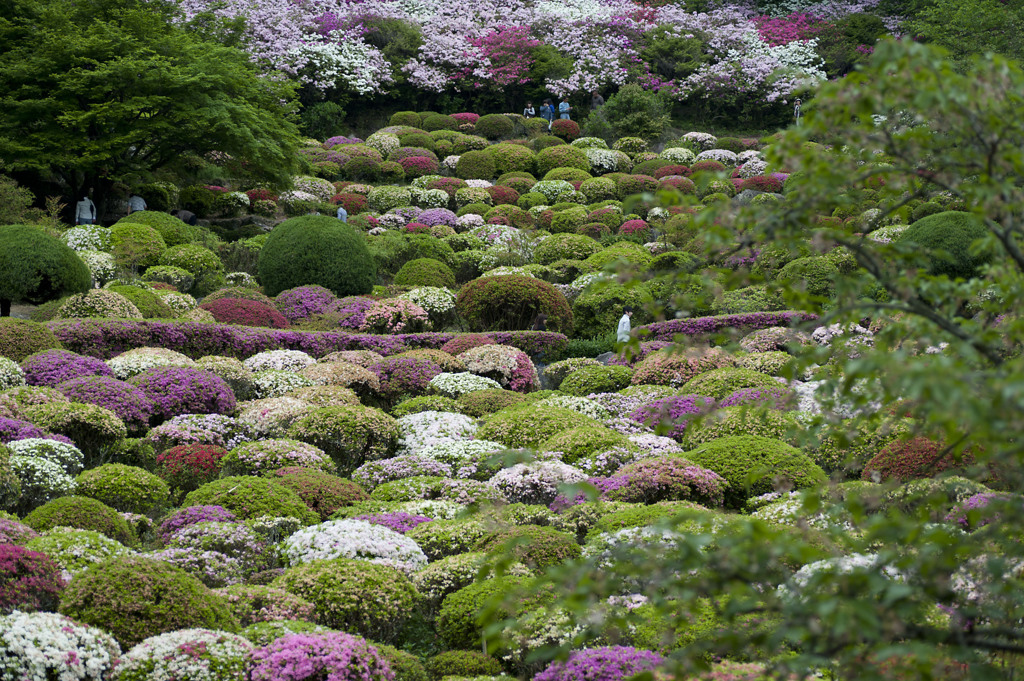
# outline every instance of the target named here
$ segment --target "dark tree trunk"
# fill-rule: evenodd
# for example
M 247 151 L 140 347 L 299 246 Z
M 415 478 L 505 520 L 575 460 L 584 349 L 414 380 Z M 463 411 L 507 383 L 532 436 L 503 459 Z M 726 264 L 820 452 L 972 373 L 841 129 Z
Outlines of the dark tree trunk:
M 0 317 L 9 317 L 11 310 L 11 300 L 7 299 L 0 299 Z

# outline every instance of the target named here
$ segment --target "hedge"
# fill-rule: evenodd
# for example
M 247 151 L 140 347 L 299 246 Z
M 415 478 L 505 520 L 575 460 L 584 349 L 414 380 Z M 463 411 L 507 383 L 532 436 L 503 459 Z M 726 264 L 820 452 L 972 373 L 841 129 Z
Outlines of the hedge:
M 676 335 L 692 336 L 710 334 L 729 329 L 740 329 L 751 331 L 772 327 L 791 326 L 795 323 L 817 320 L 817 315 L 799 312 L 783 311 L 779 312 L 761 312 L 723 315 L 670 320 L 637 327 L 637 331 L 643 330 L 647 332 L 643 340 L 657 340 L 672 341 Z
M 396 354 L 412 348 L 439 348 L 449 341 L 467 334 L 451 333 L 424 333 L 381 336 L 338 332 L 306 332 L 181 321 L 76 319 L 51 321 L 44 325 L 66 349 L 84 355 L 108 359 L 133 348 L 157 346 L 176 351 L 193 358 L 215 355 L 228 356 L 243 359 L 264 351 L 281 349 L 298 350 L 317 357 L 344 350 L 372 350 L 384 355 Z M 551 332 L 517 331 L 496 331 L 483 334 L 497 343 L 516 347 L 531 355 L 543 353 L 560 354 L 566 347 L 569 339 L 563 334 Z

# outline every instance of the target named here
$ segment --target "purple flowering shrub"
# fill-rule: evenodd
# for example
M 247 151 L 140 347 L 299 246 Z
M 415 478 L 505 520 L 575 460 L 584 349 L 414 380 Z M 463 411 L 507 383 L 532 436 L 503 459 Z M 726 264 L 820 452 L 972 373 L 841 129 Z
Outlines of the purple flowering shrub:
M 53 349 L 31 355 L 21 362 L 21 367 L 25 375 L 26 383 L 31 386 L 55 387 L 59 384 L 69 380 L 91 375 L 113 377 L 113 371 L 101 360 L 65 350 Z
M 639 327 L 649 332 L 648 339 L 670 341 L 678 334 L 686 336 L 699 336 L 712 334 L 731 329 L 747 329 L 751 331 L 771 327 L 787 327 L 800 322 L 816 319 L 816 315 L 804 312 L 756 312 L 670 320 Z
M 332 317 L 337 318 L 339 327 L 348 329 L 357 330 L 362 326 L 365 318 L 366 312 L 375 305 L 376 301 L 365 297 L 352 296 L 339 299 L 330 306 L 327 311 Z
M 282 637 L 263 647 L 252 651 L 249 660 L 249 681 L 393 681 L 395 677 L 387 663 L 378 650 L 361 637 L 339 632 L 329 632 L 318 634 L 296 634 Z
M 441 367 L 431 361 L 423 359 L 394 357 L 385 359 L 369 367 L 369 370 L 378 376 L 380 380 L 380 395 L 391 402 L 396 402 L 409 397 L 413 397 L 424 394 L 431 379 L 443 372 Z
M 16 609 L 24 612 L 51 611 L 56 610 L 60 594 L 65 585 L 60 568 L 49 556 L 14 544 L 0 544 L 0 613 L 8 613 Z
M 0 517 L 0 545 L 7 544 L 22 544 L 39 535 L 34 529 L 18 521 Z
M 417 222 L 430 226 L 445 225 L 455 228 L 457 225 L 457 217 L 455 213 L 445 208 L 435 208 L 426 210 L 419 214 L 416 218 Z
M 651 504 L 660 501 L 692 501 L 707 506 L 722 506 L 724 502 L 724 493 L 728 485 L 725 479 L 713 471 L 694 464 L 687 460 L 676 456 L 666 456 L 643 459 L 623 467 L 613 477 L 626 479 L 625 484 L 619 485 L 603 494 L 604 498 L 614 501 Z
M 180 509 L 167 516 L 161 523 L 159 527 L 159 534 L 162 540 L 166 542 L 177 532 L 192 525 L 203 522 L 239 522 L 235 514 L 221 506 L 209 505 L 207 506 L 193 506 Z
M 688 395 L 683 396 L 663 398 L 642 406 L 631 413 L 630 418 L 635 421 L 656 428 L 660 426 L 666 430 L 665 435 L 676 440 L 681 440 L 689 423 L 693 417 L 708 413 L 714 408 L 714 400 L 698 395 Z
M 425 516 L 415 515 L 403 512 L 390 512 L 386 513 L 370 514 L 355 516 L 355 520 L 364 520 L 374 524 L 381 525 L 397 532 L 404 534 L 421 524 L 430 522 L 434 519 Z
M 15 419 L 0 418 L 0 444 L 5 444 L 17 440 L 33 438 L 43 438 L 47 437 L 43 430 L 31 423 L 27 421 Z
M 124 421 L 129 433 L 142 433 L 147 429 L 154 405 L 147 395 L 131 384 L 106 376 L 93 375 L 67 380 L 56 387 L 73 402 L 93 404 L 108 409 Z
M 1007 494 L 993 493 L 981 493 L 975 494 L 960 502 L 945 516 L 944 521 L 954 523 L 966 531 L 972 531 L 989 524 L 1000 521 L 999 506 L 1014 502 L 1015 498 Z M 1020 501 L 1018 497 L 1015 501 L 1019 507 Z
M 671 343 L 666 341 L 648 341 L 639 343 L 639 352 L 630 355 L 628 358 L 622 354 L 615 355 L 609 359 L 609 364 L 624 366 L 633 368 L 645 359 L 651 354 L 657 351 L 662 350 L 671 345 Z
M 793 409 L 796 405 L 795 392 L 791 389 L 781 384 L 777 387 L 757 388 L 746 388 L 738 390 L 720 401 L 718 406 L 722 408 L 747 404 L 757 406 L 765 406 L 769 408 L 783 411 Z
M 364 487 L 367 491 L 371 491 L 382 484 L 411 477 L 423 476 L 452 477 L 452 468 L 449 464 L 426 457 L 411 455 L 404 455 L 376 461 L 370 461 L 365 463 L 352 472 L 352 479 Z
M 315 315 L 321 315 L 325 313 L 339 300 L 330 290 L 318 285 L 309 285 L 289 289 L 278 294 L 274 300 L 274 304 L 278 311 L 293 323 L 305 320 Z
M 146 371 L 130 379 L 130 383 L 138 388 L 154 403 L 153 418 L 162 421 L 184 414 L 226 414 L 234 411 L 236 404 L 235 396 L 225 381 L 212 373 L 198 369 L 177 367 L 157 367 Z
M 553 663 L 534 677 L 533 681 L 621 681 L 641 672 L 655 670 L 663 661 L 662 656 L 654 652 L 625 646 L 613 646 L 609 647 L 588 649 L 572 652 L 567 661 Z
M 696 376 L 714 369 L 735 366 L 735 359 L 720 348 L 691 348 L 681 352 L 675 352 L 668 350 L 659 351 L 651 354 L 636 367 L 632 379 L 632 385 L 648 384 L 680 387 Z
M 151 429 L 146 437 L 146 441 L 154 446 L 158 453 L 179 445 L 203 444 L 222 447 L 229 450 L 242 443 L 254 439 L 247 425 L 231 417 L 215 414 L 186 414 L 177 416 L 156 427 Z

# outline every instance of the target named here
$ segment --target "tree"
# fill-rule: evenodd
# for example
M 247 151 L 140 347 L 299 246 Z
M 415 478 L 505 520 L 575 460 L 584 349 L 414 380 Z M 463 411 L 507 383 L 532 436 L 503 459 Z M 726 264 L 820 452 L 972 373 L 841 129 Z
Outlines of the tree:
M 808 446 L 821 436 L 910 416 L 910 433 L 939 443 L 938 459 L 952 458 L 969 480 L 933 480 L 919 487 L 827 487 L 794 498 L 799 520 L 786 524 L 692 510 L 662 525 L 676 533 L 618 542 L 599 554 L 547 573 L 535 588 L 557 585 L 556 615 L 576 626 L 573 643 L 631 637 L 642 628 L 661 632 L 652 641 L 674 647 L 669 669 L 682 679 L 710 655 L 770 659 L 783 678 L 804 678 L 823 669 L 831 679 L 1012 679 L 1024 652 L 1024 572 L 1024 544 L 1020 543 L 1024 415 L 1022 340 L 1024 336 L 1024 119 L 1024 70 L 1000 57 L 974 60 L 959 74 L 945 52 L 922 44 L 881 42 L 863 70 L 823 86 L 801 125 L 786 132 L 767 154 L 771 166 L 791 173 L 783 204 L 741 207 L 719 204 L 695 217 L 710 258 L 756 246 L 797 257 L 809 250 L 844 259 L 831 301 L 799 286 L 772 286 L 790 309 L 821 315 L 813 325 L 870 325 L 873 344 L 856 344 L 852 359 L 834 355 L 826 367 L 821 349 L 805 350 L 802 365 L 818 364 L 826 410 L 803 431 Z M 917 240 L 893 238 L 886 231 L 903 229 L 910 208 L 927 196 L 973 216 L 967 223 L 984 227 L 961 245 L 950 239 L 924 253 Z M 1008 494 L 993 494 L 985 515 L 963 512 L 968 533 L 943 520 L 953 504 L 980 489 L 979 480 Z M 928 258 L 946 258 L 953 246 L 979 257 L 977 270 L 934 268 Z M 615 608 L 608 597 L 639 593 L 648 599 L 641 608 Z M 878 207 L 856 210 L 853 223 L 831 219 L 833 211 L 863 204 L 867 196 Z M 749 273 L 722 271 L 715 278 L 726 286 L 748 283 Z M 855 416 L 848 424 L 834 420 L 840 402 Z M 817 569 L 795 569 L 818 560 Z M 487 630 L 495 637 L 506 622 Z
M 193 32 L 181 20 L 174 3 L 159 0 L 102 0 L 86 3 L 69 0 L 14 0 L 6 4 L 0 26 L 0 162 L 9 171 L 35 175 L 45 182 L 57 184 L 65 195 L 76 198 L 92 187 L 101 199 L 114 182 L 161 168 L 187 153 L 202 154 L 216 150 L 231 155 L 252 173 L 281 180 L 294 168 L 298 133 L 292 119 L 293 88 L 284 82 L 263 77 L 244 51 L 209 40 L 206 24 Z
M 58 239 L 50 236 L 37 227 L 24 225 L 0 225 L 0 316 L 9 317 L 12 303 L 23 302 L 38 304 L 66 295 L 88 291 L 92 285 L 92 277 L 88 268 L 73 250 Z
M 1019 0 L 937 0 L 924 7 L 905 24 L 904 30 L 917 39 L 947 49 L 958 68 L 962 70 L 968 67 L 972 57 L 991 52 L 1018 60 L 1024 58 L 1024 4 Z

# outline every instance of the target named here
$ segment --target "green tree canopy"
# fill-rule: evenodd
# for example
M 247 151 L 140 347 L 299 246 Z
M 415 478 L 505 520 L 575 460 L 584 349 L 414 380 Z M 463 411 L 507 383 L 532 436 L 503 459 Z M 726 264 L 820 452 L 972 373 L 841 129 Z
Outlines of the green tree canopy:
M 182 21 L 174 4 L 163 0 L 97 0 L 89 3 L 70 0 L 9 0 L 0 14 L 0 165 L 12 172 L 29 172 L 60 186 L 66 196 L 75 196 L 92 186 L 102 195 L 117 180 L 158 169 L 186 153 L 225 152 L 244 164 L 248 172 L 278 180 L 292 169 L 298 137 L 292 117 L 293 88 L 284 82 L 263 78 L 244 52 L 212 41 L 206 24 L 194 31 Z
M 88 291 L 92 284 L 92 277 L 88 268 L 73 250 L 58 239 L 47 234 L 38 227 L 23 225 L 0 225 L 0 316 L 9 316 L 12 302 L 26 302 L 37 304 L 66 295 Z

